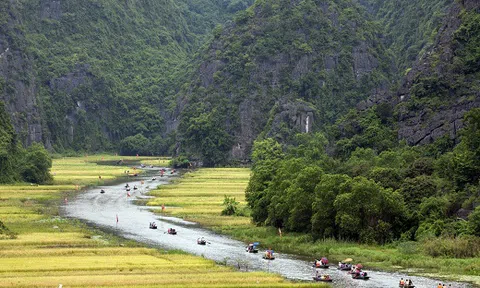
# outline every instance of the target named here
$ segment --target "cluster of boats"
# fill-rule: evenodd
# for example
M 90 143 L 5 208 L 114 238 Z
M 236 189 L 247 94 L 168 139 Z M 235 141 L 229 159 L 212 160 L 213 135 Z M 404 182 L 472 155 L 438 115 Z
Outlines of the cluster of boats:
M 210 244 L 210 242 L 207 242 L 205 238 L 203 237 L 201 237 L 197 239 L 197 244 L 200 245 L 206 245 L 207 243 Z M 172 228 L 168 228 L 166 233 L 172 235 L 176 235 L 177 233 L 176 229 Z M 149 224 L 149 228 L 152 229 L 157 229 L 158 227 L 156 223 L 154 222 L 150 222 Z
M 125 186 L 127 192 L 131 191 L 131 188 L 129 184 L 127 183 Z M 135 184 L 133 187 L 133 190 L 137 190 L 138 188 Z
M 351 274 L 353 279 L 366 280 L 370 278 L 366 272 L 362 271 L 364 265 L 360 264 L 354 265 L 347 263 L 353 261 L 353 260 L 349 258 L 339 263 L 337 269 L 341 271 L 346 271 Z M 328 259 L 326 257 L 322 257 L 320 260 L 316 259 L 313 264 L 313 268 L 320 269 L 327 269 L 330 267 Z M 322 274 L 316 269 L 314 277 L 312 278 L 316 281 L 327 282 L 332 282 L 333 280 L 329 274 Z
M 251 253 L 258 253 L 258 251 L 259 251 L 257 247 L 259 244 L 259 242 L 253 242 L 255 243 L 250 243 L 246 248 L 246 252 Z M 262 257 L 262 258 L 266 260 L 273 260 L 275 259 L 274 252 L 272 249 L 267 249 Z

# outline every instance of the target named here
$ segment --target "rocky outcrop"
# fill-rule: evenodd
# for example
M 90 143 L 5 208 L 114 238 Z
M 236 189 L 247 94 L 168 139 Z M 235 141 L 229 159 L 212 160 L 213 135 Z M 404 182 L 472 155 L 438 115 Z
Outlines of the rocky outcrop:
M 410 145 L 418 145 L 429 144 L 441 137 L 448 135 L 450 139 L 457 140 L 459 130 L 464 127 L 463 118 L 465 113 L 476 107 L 480 107 L 480 94 L 477 93 L 472 99 L 463 97 L 451 105 L 445 105 L 440 107 L 434 111 L 430 109 L 423 109 L 419 111 L 410 112 L 406 111 L 399 114 L 399 126 L 398 135 L 400 139 L 405 139 Z
M 6 1 L 2 4 L 8 13 L 2 14 L 7 17 L 5 22 L 0 25 L 0 101 L 4 102 L 6 106 L 6 110 L 11 117 L 12 123 L 20 140 L 26 147 L 34 142 L 40 142 L 44 141 L 48 144 L 48 139 L 44 137 L 43 130 L 41 112 L 38 101 L 36 97 L 35 74 L 32 65 L 32 61 L 24 49 L 26 45 L 23 32 L 17 28 L 21 24 L 12 1 Z
M 438 31 L 437 36 L 432 46 L 423 54 L 417 60 L 403 79 L 398 90 L 394 92 L 389 92 L 385 89 L 379 89 L 368 99 L 359 103 L 356 108 L 363 110 L 381 103 L 388 103 L 395 107 L 398 124 L 398 139 L 404 139 L 411 145 L 417 145 L 428 144 L 445 135 L 456 141 L 458 140 L 458 132 L 463 126 L 463 115 L 474 107 L 480 107 L 480 93 L 479 88 L 478 68 L 466 72 L 461 57 L 465 45 L 470 39 L 458 40 L 458 31 L 463 24 L 462 15 L 467 12 L 480 11 L 480 2 L 473 0 L 456 1 L 451 7 L 441 26 Z M 470 31 L 468 37 L 479 37 L 480 31 Z
M 341 8 L 326 1 L 269 1 L 258 1 L 246 11 L 239 14 L 235 20 L 218 32 L 207 49 L 202 54 L 202 59 L 193 82 L 183 94 L 185 107 L 190 112 L 182 114 L 181 123 L 191 123 L 190 119 L 198 117 L 198 113 L 223 113 L 224 123 L 217 123 L 233 138 L 230 156 L 237 160 L 248 160 L 254 140 L 259 136 L 276 138 L 280 141 L 288 141 L 294 133 L 311 131 L 333 121 L 383 83 L 380 79 L 387 79 L 392 67 L 376 31 L 366 23 L 368 17 L 355 1 L 346 1 Z M 191 108 L 201 101 L 206 109 L 201 111 Z M 186 151 L 195 153 L 195 143 L 183 147 Z M 351 15 L 343 15 L 345 6 L 351 8 Z
M 406 76 L 393 101 L 397 104 L 399 130 L 398 135 L 399 139 L 405 139 L 408 143 L 413 145 L 430 143 L 447 134 L 452 140 L 457 140 L 459 131 L 463 126 L 463 115 L 474 107 L 480 107 L 480 91 L 476 88 L 480 81 L 477 77 L 471 77 L 476 71 L 462 72 L 463 67 L 456 67 L 454 63 L 460 60 L 460 51 L 464 47 L 456 38 L 458 29 L 463 25 L 462 14 L 469 11 L 478 11 L 480 7 L 480 2 L 473 0 L 458 1 L 453 5 L 439 30 L 435 43 L 415 64 Z M 477 34 L 470 37 L 478 37 L 479 31 L 470 31 Z

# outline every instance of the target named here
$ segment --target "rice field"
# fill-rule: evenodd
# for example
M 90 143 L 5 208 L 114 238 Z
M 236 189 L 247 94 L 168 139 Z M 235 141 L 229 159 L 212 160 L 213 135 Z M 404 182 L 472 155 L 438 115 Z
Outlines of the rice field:
M 241 272 L 229 267 L 222 266 L 201 257 L 193 256 L 177 251 L 165 251 L 143 247 L 139 244 L 89 227 L 79 221 L 59 217 L 58 204 L 68 200 L 69 195 L 66 191 L 81 189 L 85 186 L 103 184 L 107 181 L 119 177 L 127 177 L 126 167 L 99 165 L 95 162 L 108 161 L 117 161 L 121 159 L 140 161 L 145 164 L 162 165 L 166 159 L 155 157 L 126 157 L 102 155 L 54 159 L 52 170 L 55 185 L 41 186 L 26 184 L 0 185 L 0 219 L 12 234 L 0 234 L 0 251 L 0 287 L 57 287 L 61 284 L 65 287 L 157 287 L 161 285 L 169 287 L 289 287 L 293 286 L 306 287 L 320 287 L 311 283 L 292 283 L 277 275 L 261 272 Z
M 211 227 L 227 225 L 244 225 L 250 223 L 250 218 L 242 216 L 221 216 L 221 212 L 224 208 L 223 203 L 225 195 L 229 197 L 234 197 L 239 203 L 238 209 L 241 211 L 245 210 L 245 189 L 248 183 L 250 172 L 249 168 L 203 168 L 185 174 L 175 182 L 170 185 L 159 186 L 157 190 L 152 191 L 149 193 L 157 198 L 148 201 L 147 205 L 152 206 L 160 206 L 164 204 L 166 207 L 164 213 L 174 216 L 197 222 L 205 226 Z
M 152 165 L 156 166 L 165 167 L 169 165 L 171 159 L 168 157 L 151 157 L 153 158 L 143 159 L 140 162 L 143 164 L 148 165 Z
M 435 258 L 416 252 L 412 254 L 406 254 L 394 246 L 372 246 L 355 243 L 338 241 L 331 239 L 320 240 L 313 242 L 311 238 L 303 234 L 291 233 L 283 233 L 283 237 L 279 237 L 277 229 L 270 227 L 258 227 L 252 224 L 245 208 L 245 190 L 248 184 L 250 170 L 239 168 L 203 168 L 185 174 L 171 185 L 160 186 L 150 194 L 157 197 L 149 201 L 147 205 L 157 206 L 166 205 L 166 214 L 197 222 L 222 234 L 226 234 L 244 242 L 257 241 L 261 242 L 264 247 L 274 247 L 280 251 L 308 256 L 315 255 L 324 255 L 337 261 L 350 257 L 370 267 L 384 270 L 397 271 L 416 271 L 417 274 L 436 277 L 443 276 L 453 279 L 468 281 L 480 286 L 480 260 L 476 258 L 461 259 L 441 258 Z M 222 216 L 224 195 L 235 197 L 239 204 L 240 212 L 244 212 L 248 216 Z

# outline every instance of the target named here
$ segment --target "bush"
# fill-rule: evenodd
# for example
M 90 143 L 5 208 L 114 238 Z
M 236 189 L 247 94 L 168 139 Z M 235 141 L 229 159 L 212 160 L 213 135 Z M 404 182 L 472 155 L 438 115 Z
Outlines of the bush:
M 192 165 L 191 164 L 189 160 L 186 156 L 182 155 L 172 159 L 169 164 L 169 166 L 176 168 L 188 168 Z
M 421 247 L 425 254 L 434 257 L 448 257 L 461 258 L 480 257 L 480 238 L 473 236 L 463 236 L 465 237 L 451 238 L 440 238 L 430 239 L 427 241 L 423 241 Z
M 239 202 L 236 201 L 235 197 L 229 197 L 225 195 L 225 198 L 223 204 L 225 207 L 223 211 L 222 209 L 221 215 L 235 215 L 237 211 Z
M 22 176 L 25 181 L 35 183 L 41 184 L 45 184 L 52 183 L 53 179 L 49 171 L 52 165 L 52 161 L 50 156 L 43 146 L 42 144 L 36 143 L 28 147 L 26 151 L 24 167 L 21 173 Z
M 469 227 L 470 231 L 473 235 L 480 236 L 480 206 L 478 206 L 469 216 Z
M 397 246 L 398 251 L 403 254 L 410 255 L 416 254 L 418 251 L 419 250 L 418 243 L 413 241 L 407 241 L 405 242 L 400 242 Z
M 0 221 L 0 240 L 3 239 L 15 239 L 16 237 L 15 233 L 11 232 L 4 224 L 4 223 Z
M 141 155 L 145 155 L 149 154 L 150 150 L 150 140 L 141 134 L 137 134 L 137 135 L 124 138 L 120 143 L 120 155 L 134 156 L 137 154 Z

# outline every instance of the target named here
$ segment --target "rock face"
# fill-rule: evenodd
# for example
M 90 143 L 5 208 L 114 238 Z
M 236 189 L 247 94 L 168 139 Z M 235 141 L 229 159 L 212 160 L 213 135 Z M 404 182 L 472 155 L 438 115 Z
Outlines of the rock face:
M 474 107 L 480 107 L 480 89 L 479 66 L 478 62 L 469 65 L 465 55 L 469 53 L 468 43 L 479 39 L 480 33 L 479 27 L 468 23 L 468 15 L 478 13 L 480 8 L 480 2 L 475 0 L 466 0 L 464 1 L 457 1 L 452 5 L 439 30 L 434 42 L 425 53 L 419 57 L 402 81 L 398 91 L 391 93 L 384 89 L 377 90 L 368 100 L 360 102 L 356 107 L 362 110 L 380 103 L 388 103 L 395 107 L 398 124 L 398 139 L 404 139 L 411 145 L 417 145 L 428 144 L 445 135 L 456 141 L 458 140 L 458 132 L 463 126 L 463 115 Z M 462 30 L 465 25 L 470 25 L 468 34 L 464 36 Z
M 4 14 L 7 17 L 4 23 L 0 23 L 0 101 L 4 102 L 6 106 L 6 111 L 10 114 L 12 122 L 17 134 L 24 145 L 29 145 L 34 142 L 39 142 L 44 141 L 48 144 L 48 138 L 44 138 L 42 122 L 41 112 L 36 96 L 35 78 L 31 60 L 24 50 L 25 44 L 24 33 L 15 27 L 22 24 L 11 1 L 2 1 L 1 6 L 9 12 Z
M 475 0 L 458 1 L 453 5 L 439 31 L 434 45 L 419 59 L 408 73 L 393 100 L 397 105 L 399 129 L 398 134 L 399 139 L 404 139 L 410 144 L 428 144 L 445 135 L 449 135 L 451 139 L 457 140 L 458 132 L 463 126 L 463 115 L 474 107 L 480 107 L 480 90 L 478 85 L 480 81 L 478 77 L 479 67 L 478 62 L 473 69 L 465 70 L 466 64 L 462 58 L 466 43 L 480 36 L 480 30 L 472 30 L 466 39 L 462 39 L 459 30 L 468 21 L 466 17 L 461 16 L 465 13 L 479 13 L 480 2 Z M 457 65 L 460 60 L 461 65 Z
M 16 130 L 25 145 L 42 140 L 48 147 L 61 152 L 66 149 L 81 150 L 109 150 L 117 148 L 121 140 L 129 136 L 141 134 L 150 140 L 164 136 L 177 128 L 178 110 L 168 107 L 177 92 L 185 73 L 181 66 L 191 60 L 193 53 L 207 38 L 214 27 L 232 17 L 234 12 L 249 4 L 254 0 L 219 0 L 106 1 L 47 0 L 1 0 L 0 5 L 0 100 L 4 101 Z
M 323 1 L 269 1 L 258 1 L 251 7 L 238 15 L 234 21 L 215 33 L 215 37 L 204 52 L 193 83 L 184 94 L 182 103 L 186 103 L 181 120 L 188 127 L 203 115 L 220 115 L 218 125 L 233 138 L 230 157 L 239 160 L 247 160 L 254 141 L 257 137 L 274 137 L 281 141 L 287 141 L 294 134 L 300 132 L 311 132 L 313 128 L 335 121 L 339 116 L 385 83 L 393 69 L 392 61 L 388 58 L 376 31 L 367 24 L 368 14 L 354 1 L 342 1 L 342 5 L 333 5 Z M 195 143 L 184 142 L 182 146 L 187 151 L 195 154 Z M 202 102 L 204 109 L 194 109 L 195 104 Z M 348 16 L 344 12 L 344 8 L 351 12 Z

